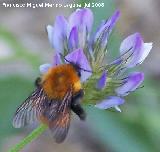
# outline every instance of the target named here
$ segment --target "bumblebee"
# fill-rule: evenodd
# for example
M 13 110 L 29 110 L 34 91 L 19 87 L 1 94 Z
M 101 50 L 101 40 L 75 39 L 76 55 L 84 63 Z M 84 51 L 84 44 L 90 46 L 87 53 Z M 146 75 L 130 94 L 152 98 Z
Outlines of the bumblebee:
M 84 91 L 83 91 L 80 79 L 81 77 L 81 70 L 80 65 L 73 63 L 58 65 L 49 69 L 46 74 L 41 77 L 37 78 L 35 82 L 36 88 L 26 100 L 20 105 L 15 114 L 13 120 L 13 125 L 15 128 L 19 128 L 31 123 L 36 120 L 38 120 L 48 126 L 56 142 L 59 143 L 63 142 L 67 135 L 69 129 L 71 116 L 71 111 L 78 115 L 81 120 L 85 120 L 86 116 L 85 112 L 81 106 L 81 102 L 84 95 Z

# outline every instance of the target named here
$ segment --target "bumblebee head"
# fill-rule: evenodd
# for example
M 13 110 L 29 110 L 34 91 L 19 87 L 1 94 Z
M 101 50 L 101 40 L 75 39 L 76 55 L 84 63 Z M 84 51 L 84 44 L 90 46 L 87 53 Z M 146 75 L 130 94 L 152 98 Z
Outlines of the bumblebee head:
M 81 69 L 80 65 L 76 63 L 70 62 L 71 66 L 72 65 L 76 72 L 79 77 L 81 77 Z
M 81 64 L 75 63 L 66 59 L 63 54 L 60 53 L 60 56 L 64 58 L 63 59 L 73 66 L 73 67 L 77 73 L 78 76 L 81 77 L 81 71 L 83 71 L 93 73 L 93 71 L 88 70 L 84 69 L 79 65 Z

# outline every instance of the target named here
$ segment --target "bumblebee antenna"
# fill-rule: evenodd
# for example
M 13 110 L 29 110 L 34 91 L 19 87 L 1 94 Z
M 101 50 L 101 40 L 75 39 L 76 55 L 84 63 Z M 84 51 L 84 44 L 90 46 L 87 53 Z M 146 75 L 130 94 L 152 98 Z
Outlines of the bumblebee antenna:
M 61 53 L 59 53 L 62 58 L 66 61 L 71 64 L 72 64 L 74 63 L 66 59 L 64 55 Z M 81 70 L 84 70 L 82 71 L 93 73 L 93 71 L 88 70 L 84 69 L 79 66 L 78 68 Z
M 70 61 L 66 59 L 64 55 L 61 53 L 58 54 L 66 61 L 70 63 L 72 63 Z
M 95 73 L 93 71 L 87 70 L 80 67 L 78 68 L 86 72 Z

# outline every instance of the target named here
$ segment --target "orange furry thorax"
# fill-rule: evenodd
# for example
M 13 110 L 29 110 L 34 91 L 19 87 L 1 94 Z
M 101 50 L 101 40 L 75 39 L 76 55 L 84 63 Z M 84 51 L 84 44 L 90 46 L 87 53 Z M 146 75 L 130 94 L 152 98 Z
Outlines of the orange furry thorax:
M 72 65 L 70 64 L 62 64 L 64 65 L 59 65 L 55 67 L 50 68 L 47 73 L 43 76 L 42 81 L 42 86 L 45 92 L 49 98 L 54 99 L 62 100 L 65 95 L 67 92 L 68 91 L 72 90 L 72 92 L 73 94 L 77 92 L 81 89 L 81 84 L 80 79 L 76 72 L 76 71 Z

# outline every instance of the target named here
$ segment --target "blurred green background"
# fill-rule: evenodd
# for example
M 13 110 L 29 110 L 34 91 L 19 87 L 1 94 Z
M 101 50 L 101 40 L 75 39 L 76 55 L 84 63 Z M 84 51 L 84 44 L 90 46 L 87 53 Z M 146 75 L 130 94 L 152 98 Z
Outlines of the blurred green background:
M 160 79 L 160 73 L 159 64 L 160 56 L 159 49 L 160 31 L 159 29 L 160 25 L 159 10 L 160 4 L 159 0 L 141 0 L 143 1 L 134 0 L 126 1 L 128 0 L 114 1 L 110 0 L 104 1 L 95 0 L 91 2 L 105 2 L 105 8 L 92 8 L 95 18 L 94 29 L 102 19 L 108 18 L 114 11 L 117 8 L 121 10 L 121 18 L 109 41 L 108 50 L 110 58 L 114 58 L 118 53 L 121 40 L 128 35 L 138 31 L 141 33 L 144 38 L 145 42 L 153 41 L 153 49 L 143 65 L 139 66 L 136 70 L 143 71 L 145 72 L 145 77 L 144 88 L 140 89 L 127 97 L 125 105 L 122 106 L 122 113 L 98 110 L 92 107 L 85 107 L 87 111 L 88 117 L 86 122 L 80 122 L 77 117 L 74 117 L 71 126 L 68 137 L 64 143 L 60 145 L 55 144 L 47 131 L 30 144 L 26 146 L 23 152 L 64 152 L 160 152 L 160 146 L 159 144 L 160 140 L 160 97 L 159 93 Z M 36 123 L 21 129 L 14 129 L 12 126 L 12 118 L 16 109 L 32 91 L 34 87 L 33 83 L 35 79 L 39 74 L 39 65 L 45 63 L 52 61 L 52 55 L 53 51 L 49 44 L 46 31 L 45 33 L 45 26 L 53 23 L 55 16 L 61 14 L 69 15 L 74 10 L 69 8 L 62 9 L 54 8 L 38 8 L 34 9 L 30 8 L 5 8 L 0 5 L 0 91 L 0 151 L 5 152 L 7 151 L 32 131 L 37 125 Z M 52 2 L 65 3 L 72 3 L 71 0 L 64 1 L 61 0 Z M 14 3 L 28 2 L 24 0 L 23 1 L 15 0 Z M 3 0 L 0 3 L 12 1 Z M 88 2 L 90 1 L 80 1 L 82 3 Z M 40 0 L 37 2 L 45 2 Z M 74 1 L 74 2 L 78 3 L 79 1 Z

